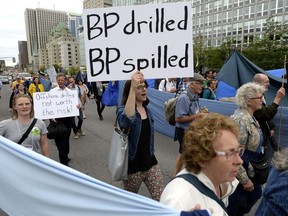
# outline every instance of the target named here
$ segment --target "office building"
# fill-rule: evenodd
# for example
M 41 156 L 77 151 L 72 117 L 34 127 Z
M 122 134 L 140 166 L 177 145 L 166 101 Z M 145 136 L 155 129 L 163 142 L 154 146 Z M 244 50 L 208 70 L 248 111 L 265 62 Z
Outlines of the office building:
M 79 27 L 80 29 L 83 25 L 82 16 L 81 14 L 72 13 L 68 13 L 67 15 L 68 27 L 70 29 L 72 36 L 76 38 L 78 41 L 79 33 Z
M 279 22 L 281 24 L 287 24 L 288 20 L 288 0 L 194 0 L 184 2 L 192 2 L 192 12 L 193 16 L 192 20 L 193 24 L 193 36 L 200 34 L 204 37 L 205 46 L 220 46 L 223 41 L 227 40 L 231 40 L 233 45 L 236 47 L 244 47 L 256 38 L 262 38 L 265 31 L 265 27 L 266 19 L 273 15 L 275 21 Z M 133 5 L 155 3 L 175 2 L 177 1 L 159 0 L 113 0 L 113 6 Z
M 19 55 L 18 53 L 19 67 L 22 71 L 23 70 L 28 66 L 29 62 L 28 58 L 27 41 L 18 41 L 18 47 Z
M 67 69 L 71 67 L 71 66 L 76 67 L 80 67 L 80 62 L 79 45 L 76 38 L 72 36 L 72 34 L 66 24 L 61 21 L 57 26 L 53 27 L 51 31 L 50 36 L 45 49 L 43 48 L 39 49 L 39 65 L 45 66 L 45 68 L 49 68 L 53 65 L 57 64 L 62 66 L 62 67 Z
M 83 9 L 100 8 L 111 7 L 112 5 L 112 0 L 84 0 L 83 3 Z M 80 60 L 81 66 L 85 67 L 86 65 L 85 47 L 84 35 L 83 28 L 83 27 L 78 29 L 79 33 L 79 40 L 78 38 L 79 43 L 80 55 Z
M 83 3 L 83 7 L 84 9 L 95 8 L 100 8 L 111 7 L 113 4 L 112 0 L 84 0 Z
M 39 65 L 38 61 L 39 49 L 45 49 L 50 33 L 52 27 L 56 25 L 60 22 L 66 23 L 67 16 L 65 12 L 39 8 L 35 9 L 28 9 L 28 7 L 25 11 L 25 19 L 26 33 L 28 53 L 29 63 L 33 65 L 34 69 L 38 69 Z

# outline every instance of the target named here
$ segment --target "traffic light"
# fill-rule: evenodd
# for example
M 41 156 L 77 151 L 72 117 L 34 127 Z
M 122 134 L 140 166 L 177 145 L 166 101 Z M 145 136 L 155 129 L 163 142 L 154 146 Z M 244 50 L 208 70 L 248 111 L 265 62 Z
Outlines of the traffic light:
M 15 57 L 12 57 L 13 64 L 14 63 L 16 63 L 16 61 Z

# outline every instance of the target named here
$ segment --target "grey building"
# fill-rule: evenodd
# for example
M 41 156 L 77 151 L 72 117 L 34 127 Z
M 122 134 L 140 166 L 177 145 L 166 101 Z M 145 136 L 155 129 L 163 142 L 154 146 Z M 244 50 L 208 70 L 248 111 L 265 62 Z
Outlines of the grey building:
M 19 55 L 18 53 L 19 67 L 22 71 L 23 70 L 28 66 L 29 62 L 28 58 L 27 41 L 18 41 L 18 47 Z
M 84 0 L 83 3 L 83 7 L 84 9 L 95 8 L 100 8 L 111 7 L 113 4 L 112 0 Z
M 28 9 L 28 7 L 25 11 L 25 19 L 26 33 L 28 53 L 29 63 L 33 65 L 33 67 L 37 70 L 39 66 L 38 59 L 38 55 L 39 49 L 45 49 L 48 41 L 49 35 L 52 27 L 56 25 L 60 22 L 66 23 L 67 19 L 66 12 L 39 8 L 35 9 Z
M 49 40 L 46 45 L 46 49 L 39 49 L 39 64 L 48 68 L 55 64 L 60 65 L 64 68 L 67 69 L 72 66 L 76 67 L 80 67 L 79 45 L 75 37 L 73 37 L 70 31 L 65 23 L 61 22 L 58 25 L 52 28 L 49 38 Z
M 227 39 L 232 39 L 234 47 L 245 47 L 252 40 L 257 37 L 262 38 L 265 28 L 266 19 L 273 15 L 275 21 L 279 22 L 281 24 L 286 24 L 288 21 L 288 0 L 193 0 L 184 2 L 192 2 L 193 24 L 193 36 L 200 34 L 204 37 L 206 46 L 220 46 L 223 41 Z M 155 3 L 178 2 L 177 0 L 113 0 L 113 6 L 133 5 L 142 4 Z
M 72 13 L 68 13 L 67 18 L 68 24 L 68 28 L 70 29 L 72 36 L 76 38 L 77 40 L 79 36 L 79 27 L 80 29 L 83 25 L 82 16 L 81 14 Z
M 83 3 L 83 9 L 100 8 L 111 7 L 112 5 L 112 0 L 84 0 Z M 84 35 L 83 28 L 83 27 L 78 29 L 79 33 L 79 37 L 78 39 L 79 43 L 80 55 L 80 62 L 82 67 L 85 67 L 86 65 L 85 47 Z

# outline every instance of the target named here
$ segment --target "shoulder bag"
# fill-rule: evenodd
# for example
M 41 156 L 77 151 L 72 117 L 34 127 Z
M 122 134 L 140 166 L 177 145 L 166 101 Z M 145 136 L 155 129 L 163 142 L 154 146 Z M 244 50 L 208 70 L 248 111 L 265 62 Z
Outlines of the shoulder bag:
M 28 136 L 28 135 L 34 126 L 37 121 L 37 120 L 38 119 L 34 118 L 28 129 L 26 131 L 22 136 L 20 140 L 19 139 L 18 144 L 21 144 Z
M 113 181 L 119 181 L 127 179 L 128 171 L 128 135 L 123 132 L 117 127 L 115 127 L 114 130 L 110 148 L 108 164 L 108 169 L 110 173 L 111 177 Z
M 69 132 L 68 128 L 61 122 L 60 121 L 54 122 L 55 121 L 50 121 L 50 123 L 47 128 L 48 131 L 47 136 L 48 139 L 55 139 L 63 137 L 63 135 L 68 134 Z
M 213 191 L 206 186 L 195 176 L 191 174 L 184 174 L 180 175 L 175 177 L 175 178 L 179 177 L 184 179 L 190 183 L 194 186 L 203 194 L 209 197 L 214 200 L 222 207 L 225 212 L 227 212 L 227 210 L 223 201 L 219 199 Z

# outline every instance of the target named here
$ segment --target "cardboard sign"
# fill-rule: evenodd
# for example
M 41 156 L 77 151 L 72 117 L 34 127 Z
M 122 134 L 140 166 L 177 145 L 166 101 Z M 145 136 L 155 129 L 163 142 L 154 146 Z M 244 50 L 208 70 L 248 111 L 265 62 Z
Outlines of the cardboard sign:
M 79 104 L 78 99 L 77 90 L 73 90 L 69 91 L 59 91 L 41 92 L 33 93 L 33 100 L 34 106 L 35 118 L 42 119 L 48 119 L 59 118 L 64 117 L 79 116 L 79 109 L 77 108 L 78 102 Z
M 131 75 L 137 70 L 141 70 L 144 74 L 146 79 L 152 78 L 177 77 L 193 77 L 193 52 L 191 3 L 185 2 L 179 2 L 177 3 L 153 4 L 131 6 L 88 9 L 83 10 L 83 19 L 85 43 L 85 50 L 88 81 L 123 80 L 131 79 Z

